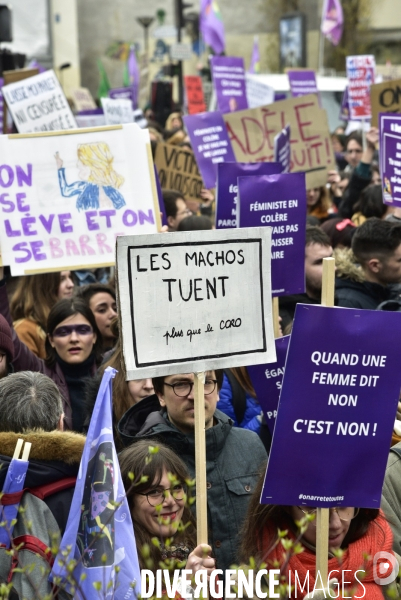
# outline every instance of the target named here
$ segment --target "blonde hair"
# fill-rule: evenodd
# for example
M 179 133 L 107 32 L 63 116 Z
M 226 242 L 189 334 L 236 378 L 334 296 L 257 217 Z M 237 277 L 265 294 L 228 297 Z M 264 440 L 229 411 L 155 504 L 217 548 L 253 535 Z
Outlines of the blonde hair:
M 103 186 L 111 186 L 118 189 L 124 182 L 124 177 L 120 175 L 113 169 L 112 164 L 114 158 L 107 143 L 102 142 L 86 144 L 80 144 L 77 151 L 78 157 L 82 164 L 90 168 L 91 172 L 88 181 Z

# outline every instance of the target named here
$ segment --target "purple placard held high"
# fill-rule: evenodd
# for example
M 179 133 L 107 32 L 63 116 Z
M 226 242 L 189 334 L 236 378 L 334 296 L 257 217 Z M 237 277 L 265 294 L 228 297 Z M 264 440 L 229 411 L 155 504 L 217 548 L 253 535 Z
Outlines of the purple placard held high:
M 238 186 L 239 203 L 237 207 L 239 227 L 245 227 L 268 226 L 272 227 L 272 250 L 271 254 L 272 286 L 272 295 L 277 296 L 304 293 L 305 287 L 304 257 L 305 252 L 306 203 L 305 173 L 286 174 L 251 177 L 238 177 Z
M 285 505 L 302 505 L 322 507 L 343 506 L 379 508 L 385 470 L 401 383 L 399 360 L 401 352 L 401 320 L 396 312 L 362 310 L 298 304 L 289 346 L 271 451 L 261 499 L 262 503 Z
M 216 216 L 216 229 L 225 229 L 237 227 L 237 213 L 238 191 L 237 179 L 241 176 L 246 176 L 267 175 L 280 173 L 282 169 L 278 163 L 273 162 L 245 163 L 237 163 L 227 162 L 218 164 L 217 187 Z
M 222 113 L 226 113 L 248 109 L 248 104 L 246 90 L 246 84 L 244 64 L 243 58 L 238 57 L 216 56 L 212 56 L 211 60 L 211 64 L 213 83 L 216 94 L 218 108 Z
M 274 137 L 274 160 L 281 165 L 281 173 L 289 173 L 290 169 L 291 154 L 290 139 L 290 125 L 287 125 L 284 129 Z
M 342 98 L 342 99 L 339 118 L 342 120 L 347 121 L 350 119 L 349 102 L 348 93 L 348 86 L 347 86 L 344 91 Z
M 401 115 L 398 114 L 380 113 L 379 118 L 380 159 L 380 169 L 383 193 L 383 202 L 388 205 L 401 206 Z
M 135 93 L 134 86 L 129 86 L 131 87 L 126 87 L 110 89 L 108 93 L 109 97 L 113 99 L 127 99 L 131 100 L 132 104 L 132 108 L 134 109 L 136 108 L 135 103 Z
M 287 352 L 290 336 L 286 336 L 275 339 L 277 362 L 273 363 L 258 365 L 248 366 L 247 369 L 258 400 L 262 408 L 269 430 L 273 434 L 277 412 L 278 405 L 284 372 Z
M 320 103 L 320 95 L 318 90 L 315 71 L 311 70 L 287 70 L 287 73 L 292 96 L 293 98 L 306 95 L 313 93 L 317 94 Z
M 223 118 L 221 112 L 209 112 L 188 116 L 183 117 L 186 128 L 191 141 L 192 148 L 194 152 L 197 164 L 206 188 L 213 188 L 216 186 L 217 174 L 217 164 L 224 162 L 235 162 L 235 157 Z

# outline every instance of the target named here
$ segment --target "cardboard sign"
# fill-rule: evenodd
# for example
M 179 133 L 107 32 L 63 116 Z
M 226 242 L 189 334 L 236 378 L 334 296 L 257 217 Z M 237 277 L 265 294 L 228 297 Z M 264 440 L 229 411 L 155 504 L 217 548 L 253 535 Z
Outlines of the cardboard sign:
M 246 76 L 246 92 L 248 104 L 248 108 L 253 108 L 263 106 L 270 104 L 274 102 L 275 96 L 274 88 L 262 82 L 258 81 L 257 76 L 253 76 L 247 73 Z
M 253 227 L 268 226 L 272 228 L 272 295 L 277 296 L 304 293 L 305 289 L 305 249 L 306 203 L 305 177 L 303 173 L 294 173 L 277 175 L 264 175 L 253 177 L 238 177 L 238 193 L 239 197 L 238 212 L 238 219 L 239 227 Z
M 87 88 L 82 87 L 76 88 L 71 90 L 71 97 L 74 103 L 75 107 L 78 112 L 95 109 L 97 108 L 96 104 L 90 92 Z
M 270 504 L 326 507 L 337 506 L 379 508 L 382 488 L 401 382 L 399 359 L 401 348 L 401 323 L 398 313 L 337 308 L 298 304 L 289 346 L 273 439 L 261 502 Z
M 207 109 L 205 101 L 204 96 L 201 77 L 197 76 L 185 76 L 184 81 L 186 96 L 187 109 L 189 115 L 201 113 L 206 111 Z
M 287 71 L 292 97 L 298 97 L 307 95 L 313 93 L 319 95 L 317 84 L 315 71 L 306 69 L 294 70 L 287 69 Z
M 72 129 L 77 127 L 76 123 L 66 98 L 58 80 L 53 70 L 49 70 L 42 73 L 15 83 L 3 86 L 2 92 L 13 120 L 19 133 L 25 133 L 47 131 L 58 131 Z
M 101 98 L 101 102 L 104 113 L 106 125 L 115 125 L 133 122 L 133 115 L 132 104 L 131 100 L 127 99 L 121 99 Z
M 282 384 L 282 380 L 284 375 L 285 364 L 290 336 L 284 336 L 275 340 L 277 362 L 268 364 L 248 366 L 247 369 L 258 400 L 262 408 L 269 430 L 273 434 Z
M 122 237 L 117 238 L 117 261 L 121 326 L 124 358 L 128 380 L 156 376 L 204 371 L 211 369 L 270 362 L 275 360 L 275 350 L 271 306 L 270 273 L 270 230 L 262 228 L 248 230 L 208 231 Z M 249 310 L 249 297 L 239 293 L 239 287 L 252 290 L 252 310 Z
M 375 82 L 375 58 L 371 55 L 359 55 L 355 56 L 346 56 L 346 65 L 348 81 L 348 91 L 350 114 L 350 120 L 371 119 L 372 115 L 370 97 L 370 86 Z
M 244 62 L 243 58 L 238 57 L 216 56 L 212 56 L 210 60 L 212 73 L 213 83 L 216 94 L 218 108 L 223 113 L 227 113 L 247 109 L 248 105 L 246 91 Z
M 290 137 L 291 133 L 289 124 L 280 133 L 275 136 L 274 141 L 274 162 L 281 164 L 281 172 L 286 173 L 290 172 L 291 156 L 291 141 Z
M 216 229 L 228 229 L 237 227 L 238 184 L 238 177 L 243 176 L 250 176 L 276 174 L 281 172 L 281 166 L 276 163 L 235 163 L 227 162 L 218 165 L 217 191 L 216 204 Z
M 385 113 L 383 112 L 394 113 L 401 112 L 401 79 L 396 79 L 398 80 L 386 81 L 382 83 L 373 84 L 370 89 L 370 93 L 372 112 L 372 126 L 378 127 L 378 119 L 379 113 Z
M 217 164 L 225 161 L 235 162 L 235 157 L 222 116 L 219 112 L 208 112 L 196 115 L 184 116 L 183 119 L 188 132 L 199 169 L 206 188 L 214 188 L 216 185 L 217 173 Z
M 0 155 L 7 158 L 0 167 L 0 237 L 4 265 L 10 265 L 13 276 L 38 272 L 95 267 L 114 264 L 115 236 L 141 232 L 156 233 L 159 216 L 153 169 L 150 159 L 149 134 L 133 124 L 113 128 L 71 131 L 68 135 L 52 134 L 0 137 Z
M 274 161 L 274 137 L 289 123 L 291 130 L 291 172 L 304 171 L 306 176 L 307 189 L 327 184 L 327 169 L 335 168 L 335 160 L 330 137 L 326 111 L 320 108 L 316 94 L 285 100 L 255 109 L 223 115 L 237 162 Z
M 182 148 L 163 142 L 159 142 L 156 147 L 155 162 L 158 171 L 161 188 L 180 191 L 185 199 L 195 199 L 199 201 L 200 197 L 200 193 L 204 186 L 203 181 L 200 175 L 193 152 L 186 148 Z
M 379 116 L 379 128 L 380 150 L 379 156 L 380 160 L 380 170 L 383 193 L 383 203 L 390 205 L 401 206 L 401 115 L 382 113 Z

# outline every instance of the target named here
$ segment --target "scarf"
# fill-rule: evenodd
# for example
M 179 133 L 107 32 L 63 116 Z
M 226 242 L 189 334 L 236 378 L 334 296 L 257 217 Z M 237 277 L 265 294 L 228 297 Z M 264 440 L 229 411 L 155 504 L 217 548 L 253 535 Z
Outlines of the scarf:
M 328 567 L 329 579 L 337 578 L 340 587 L 338 592 L 342 593 L 342 581 L 344 581 L 344 596 L 351 596 L 350 592 L 352 589 L 353 597 L 361 597 L 371 600 L 383 600 L 382 587 L 374 581 L 373 562 L 375 554 L 382 551 L 387 552 L 393 555 L 392 546 L 393 537 L 390 527 L 381 511 L 379 515 L 374 521 L 369 523 L 368 529 L 363 537 L 351 543 L 345 551 L 341 559 L 333 557 L 328 559 Z M 292 598 L 304 598 L 308 592 L 307 585 L 302 592 L 298 583 L 303 586 L 309 571 L 309 591 L 312 592 L 315 584 L 315 568 L 316 554 L 309 549 L 305 549 L 302 553 L 291 556 L 285 574 L 287 581 L 291 570 L 291 585 L 297 584 L 297 597 L 294 589 L 291 594 Z M 263 560 L 268 563 L 268 567 L 276 561 L 282 566 L 285 559 L 283 546 L 279 543 Z M 263 537 L 263 547 L 268 548 L 272 543 L 272 528 L 266 528 Z M 378 559 L 376 568 L 377 572 L 376 578 L 386 578 L 390 572 L 379 573 L 380 565 L 389 562 L 384 559 Z M 295 535 L 289 531 L 286 536 L 295 540 Z M 320 578 L 318 578 L 316 590 L 322 587 Z M 295 581 L 295 571 L 298 576 L 298 581 Z M 323 582 L 324 587 L 327 587 L 327 582 Z

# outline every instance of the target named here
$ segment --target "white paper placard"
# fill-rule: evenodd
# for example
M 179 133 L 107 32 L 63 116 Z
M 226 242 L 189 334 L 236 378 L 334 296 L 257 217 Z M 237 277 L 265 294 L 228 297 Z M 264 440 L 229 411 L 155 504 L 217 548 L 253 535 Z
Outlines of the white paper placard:
M 28 133 L 46 131 L 59 131 L 77 128 L 75 120 L 60 84 L 53 70 L 49 70 L 42 73 L 2 87 L 2 92 L 17 129 L 19 133 Z
M 149 133 L 134 124 L 113 127 L 21 136 L 0 136 L 0 155 L 4 158 L 0 167 L 0 235 L 3 264 L 10 265 L 13 276 L 39 272 L 95 267 L 115 264 L 115 236 L 156 232 L 159 210 L 155 186 L 153 165 L 150 156 Z
M 129 123 L 133 123 L 133 117 L 132 100 L 120 98 L 122 99 L 101 98 L 101 102 L 104 113 L 106 125 L 111 125 Z
M 258 80 L 257 76 L 253 76 L 246 73 L 246 92 L 248 104 L 249 108 L 255 108 L 273 103 L 274 101 L 274 94 L 275 96 L 274 88 Z
M 154 236 L 142 235 L 117 238 L 117 264 L 122 338 L 127 380 L 181 373 L 198 372 L 210 369 L 257 364 L 276 361 L 272 317 L 270 271 L 271 229 L 263 228 L 164 233 Z

